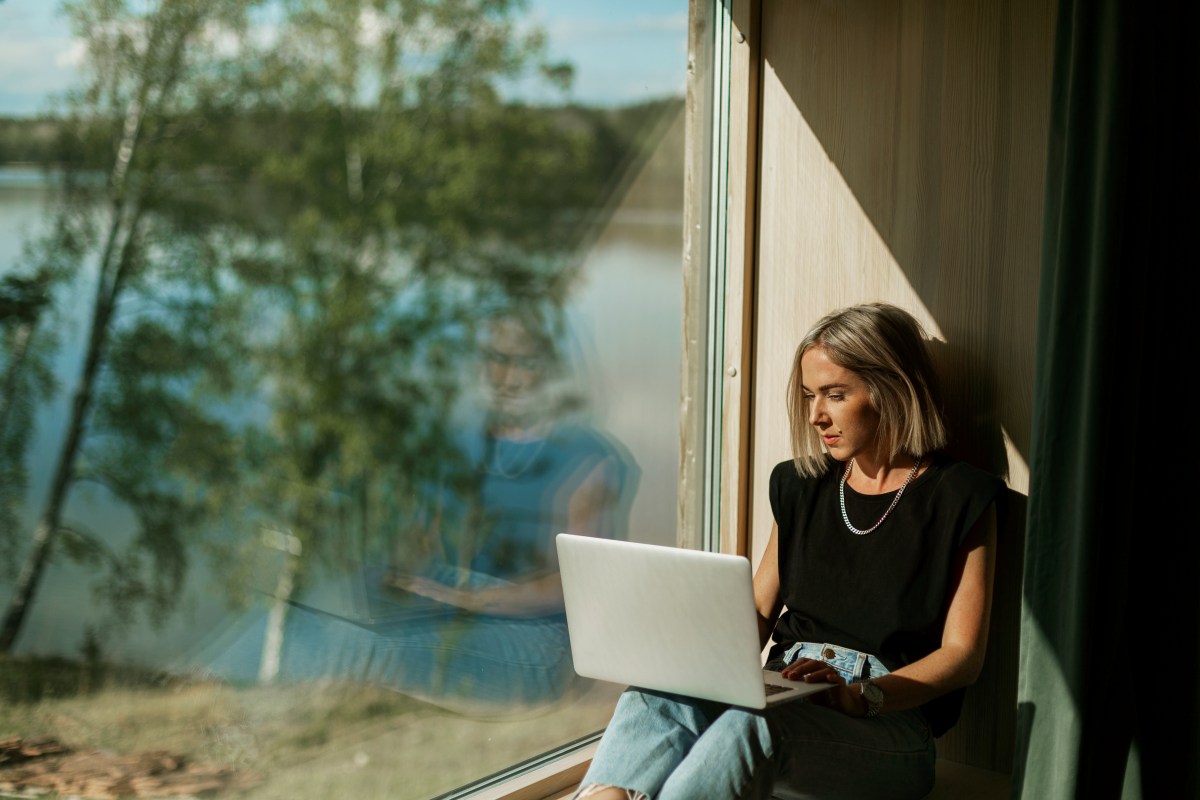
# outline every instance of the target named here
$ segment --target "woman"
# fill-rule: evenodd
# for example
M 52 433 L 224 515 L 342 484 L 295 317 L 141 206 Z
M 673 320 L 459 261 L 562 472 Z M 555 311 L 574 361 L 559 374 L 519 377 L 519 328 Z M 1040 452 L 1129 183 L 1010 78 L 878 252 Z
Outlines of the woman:
M 406 614 L 406 595 L 426 599 L 459 612 L 449 621 L 438 624 L 437 638 L 429 643 L 427 668 L 418 673 L 434 681 L 422 696 L 483 713 L 557 700 L 573 678 L 554 535 L 562 531 L 623 539 L 639 471 L 630 453 L 618 441 L 587 423 L 576 413 L 582 404 L 565 373 L 556 313 L 542 304 L 524 304 L 493 314 L 485 321 L 479 348 L 483 416 L 467 425 L 460 445 L 462 470 L 450 470 L 440 484 L 429 489 L 424 517 L 398 549 L 398 557 L 383 582 L 395 592 L 383 596 L 380 612 Z M 412 558 L 414 540 L 424 540 L 425 557 Z
M 557 309 L 529 300 L 489 316 L 481 323 L 478 344 L 481 409 L 460 422 L 461 435 L 454 453 L 439 466 L 443 477 L 420 491 L 422 510 L 395 543 L 391 564 L 365 567 L 354 575 L 366 596 L 367 615 L 352 619 L 325 613 L 297 601 L 289 610 L 279 656 L 278 681 L 336 678 L 382 686 L 459 713 L 480 716 L 505 716 L 539 708 L 560 699 L 574 681 L 554 540 L 559 531 L 614 537 L 622 536 L 640 473 L 625 447 L 583 419 L 562 358 Z M 213 673 L 234 681 L 255 680 L 265 635 L 265 619 L 260 619 L 208 667 Z
M 797 348 L 787 394 L 794 458 L 776 466 L 769 482 L 775 525 L 753 581 L 763 647 L 773 638 L 767 664 L 791 680 L 830 683 L 828 691 L 760 712 L 630 688 L 621 697 L 577 798 L 763 798 L 773 796 L 816 798 L 920 798 L 929 792 L 934 780 L 935 740 L 957 720 L 963 689 L 978 677 L 986 647 L 996 535 L 995 501 L 1002 481 L 939 452 L 947 442 L 936 378 L 920 324 L 903 309 L 872 302 L 835 311 L 818 322 Z

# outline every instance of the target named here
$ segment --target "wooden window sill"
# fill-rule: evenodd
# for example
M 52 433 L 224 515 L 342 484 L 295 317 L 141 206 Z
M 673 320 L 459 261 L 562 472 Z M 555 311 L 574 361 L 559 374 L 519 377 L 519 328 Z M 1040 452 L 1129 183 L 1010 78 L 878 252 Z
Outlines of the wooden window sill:
M 505 782 L 482 790 L 470 796 L 471 800 L 564 800 L 570 798 L 587 770 L 597 745 L 593 743 L 552 762 Z

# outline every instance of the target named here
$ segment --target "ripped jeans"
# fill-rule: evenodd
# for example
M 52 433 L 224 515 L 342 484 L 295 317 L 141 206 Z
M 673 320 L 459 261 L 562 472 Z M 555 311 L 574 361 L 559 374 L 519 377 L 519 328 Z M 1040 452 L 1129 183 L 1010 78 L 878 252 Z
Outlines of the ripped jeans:
M 935 758 L 934 740 L 924 716 L 917 710 L 886 713 L 872 719 L 861 719 L 800 699 L 759 711 L 632 687 L 622 694 L 577 796 L 585 798 L 593 785 L 625 788 L 631 798 L 665 800 L 740 800 L 744 798 L 782 798 L 870 800 L 899 800 L 924 797 L 933 787 Z M 874 656 L 834 645 L 801 643 L 767 666 L 778 669 L 799 657 L 823 659 L 851 683 L 886 674 L 888 670 Z

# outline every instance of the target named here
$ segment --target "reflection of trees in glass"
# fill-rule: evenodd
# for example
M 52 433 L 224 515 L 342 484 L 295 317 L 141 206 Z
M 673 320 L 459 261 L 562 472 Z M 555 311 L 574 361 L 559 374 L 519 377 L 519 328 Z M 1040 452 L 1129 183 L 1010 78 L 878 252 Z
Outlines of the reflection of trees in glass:
M 54 343 L 45 330 L 51 309 L 48 291 L 53 273 L 43 265 L 28 275 L 9 275 L 0 281 L 0 574 L 10 573 L 15 565 L 19 522 L 18 512 L 29 483 L 23 457 L 32 435 L 35 405 L 52 392 L 55 381 L 46 359 Z
M 539 108 L 501 100 L 500 85 L 532 71 L 565 86 L 571 69 L 544 62 L 541 36 L 516 24 L 521 3 L 504 0 L 291 0 L 267 6 L 233 0 L 163 0 L 142 12 L 108 0 L 79 0 L 65 6 L 89 51 L 89 82 L 71 97 L 58 153 L 66 168 L 53 231 L 32 263 L 53 264 L 51 297 L 90 292 L 91 325 L 49 493 L 0 630 L 0 652 L 12 647 L 56 539 L 73 555 L 101 558 L 110 570 L 103 587 L 120 610 L 144 601 L 162 614 L 172 607 L 187 568 L 188 544 L 224 517 L 241 537 L 212 544 L 233 584 L 248 561 L 242 548 L 259 526 L 289 533 L 300 543 L 296 571 L 369 548 L 403 516 L 410 490 L 452 452 L 445 412 L 454 401 L 477 299 L 516 290 L 565 297 L 576 274 L 570 256 L 628 159 L 638 156 L 640 121 L 654 122 L 654 105 L 621 114 L 573 107 Z M 69 492 L 82 481 L 94 482 L 137 513 L 139 527 L 123 550 L 105 532 L 63 523 Z M 7 326 L 2 378 L 21 369 Z
M 68 3 L 77 34 L 85 38 L 90 56 L 91 82 L 72 99 L 73 114 L 111 137 L 111 154 L 99 179 L 69 168 L 52 235 L 44 244 L 46 262 L 66 252 L 78 258 L 59 278 L 73 288 L 92 282 L 91 322 L 79 376 L 46 501 L 0 629 L 0 651 L 9 649 L 17 636 L 55 540 L 63 533 L 63 511 L 71 488 L 82 481 L 96 482 L 136 511 L 140 525 L 129 558 L 110 561 L 117 568 L 109 585 L 115 598 L 131 600 L 144 596 L 157 600 L 156 607 L 167 608 L 186 566 L 181 534 L 199 506 L 182 493 L 183 478 L 176 441 L 198 442 L 189 464 L 202 470 L 218 454 L 223 428 L 199 403 L 206 387 L 219 388 L 230 376 L 220 359 L 233 353 L 217 346 L 220 327 L 213 324 L 222 292 L 211 238 L 203 226 L 179 224 L 187 220 L 174 157 L 187 137 L 174 118 L 203 87 L 190 88 L 202 55 L 195 48 L 209 20 L 235 24 L 243 12 L 233 3 L 166 3 L 140 20 L 113 3 Z M 133 568 L 143 556 L 153 561 L 148 583 L 137 578 Z M 75 530 L 77 542 L 89 541 L 86 530 Z

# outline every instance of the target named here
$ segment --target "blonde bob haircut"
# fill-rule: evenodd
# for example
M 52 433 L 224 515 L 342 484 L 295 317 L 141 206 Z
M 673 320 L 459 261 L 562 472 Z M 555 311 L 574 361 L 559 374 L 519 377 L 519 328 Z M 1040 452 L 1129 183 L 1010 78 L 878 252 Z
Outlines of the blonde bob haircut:
M 891 304 L 873 302 L 843 308 L 829 313 L 812 327 L 796 350 L 788 387 L 787 403 L 794 463 L 799 474 L 814 478 L 826 472 L 829 466 L 824 446 L 814 427 L 808 423 L 808 405 L 804 397 L 801 359 L 808 350 L 819 346 L 834 363 L 855 373 L 868 386 L 871 405 L 879 415 L 878 435 L 892 459 L 902 452 L 918 459 L 945 446 L 947 439 L 938 378 L 926 344 L 926 334 L 920 323 L 909 313 Z

